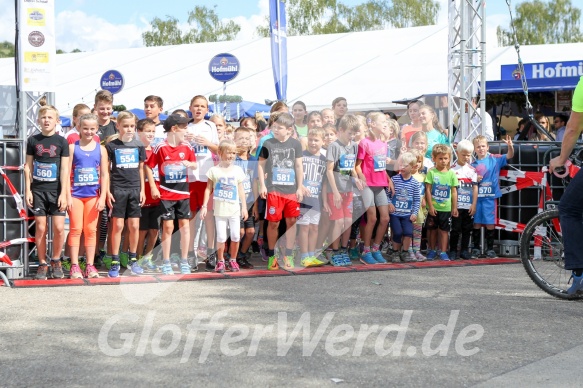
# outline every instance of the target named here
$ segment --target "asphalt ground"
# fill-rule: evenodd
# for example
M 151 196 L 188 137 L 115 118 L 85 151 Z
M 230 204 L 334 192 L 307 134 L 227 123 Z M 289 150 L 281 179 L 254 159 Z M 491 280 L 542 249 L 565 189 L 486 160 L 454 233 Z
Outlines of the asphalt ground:
M 532 283 L 520 264 L 483 266 L 463 266 L 274 277 L 239 278 L 144 284 L 128 284 L 122 280 L 119 285 L 9 289 L 0 286 L 0 386 L 209 386 L 383 386 L 478 386 L 487 387 L 514 386 L 582 386 L 579 368 L 583 345 L 581 338 L 581 303 L 559 300 L 545 294 Z

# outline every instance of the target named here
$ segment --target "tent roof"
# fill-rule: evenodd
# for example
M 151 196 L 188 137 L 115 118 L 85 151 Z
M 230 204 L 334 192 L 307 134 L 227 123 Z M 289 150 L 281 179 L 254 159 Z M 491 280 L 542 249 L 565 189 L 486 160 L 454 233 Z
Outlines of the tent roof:
M 303 100 L 310 110 L 328 107 L 336 96 L 346 97 L 351 110 L 385 109 L 396 106 L 391 102 L 413 96 L 448 92 L 448 26 L 427 26 L 411 28 L 324 35 L 288 37 L 288 101 Z M 142 107 L 144 97 L 151 94 L 158 95 L 164 99 L 164 110 L 187 108 L 192 97 L 198 95 L 223 94 L 223 85 L 208 74 L 208 61 L 218 53 L 227 52 L 236 56 L 241 63 L 240 73 L 234 80 L 227 83 L 226 94 L 239 95 L 250 102 L 276 98 L 271 65 L 270 41 L 267 37 L 253 40 L 111 50 L 56 55 L 56 104 L 62 114 L 69 115 L 76 103 L 85 103 L 91 106 L 102 74 L 108 70 L 119 70 L 125 77 L 124 89 L 115 96 L 115 104 L 123 104 L 129 107 Z M 562 45 L 526 46 L 521 48 L 522 62 L 543 62 L 546 57 L 555 60 L 572 60 L 583 51 L 583 43 Z M 516 63 L 517 57 L 513 47 L 488 48 L 487 80 L 500 80 L 500 65 Z M 0 85 L 14 85 L 14 59 L 0 59 Z

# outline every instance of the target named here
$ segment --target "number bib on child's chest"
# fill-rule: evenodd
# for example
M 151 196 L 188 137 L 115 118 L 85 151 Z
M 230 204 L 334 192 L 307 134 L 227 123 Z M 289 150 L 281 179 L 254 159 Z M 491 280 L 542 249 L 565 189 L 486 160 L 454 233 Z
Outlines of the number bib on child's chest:
M 34 161 L 33 170 L 33 179 L 40 181 L 53 182 L 57 180 L 57 165 L 54 163 L 43 163 Z
M 352 154 L 344 154 L 340 156 L 339 165 L 339 172 L 345 175 L 349 175 L 354 168 L 355 167 L 356 155 Z
M 478 190 L 478 197 L 495 197 L 495 194 L 494 189 L 491 182 L 484 182 L 479 185 Z
M 117 168 L 139 168 L 139 152 L 137 148 L 119 148 L 115 150 L 115 154 L 116 164 Z
M 295 185 L 295 170 L 291 168 L 284 168 L 274 167 L 272 173 L 272 185 Z
M 437 184 L 433 184 L 432 189 L 432 197 L 438 202 L 443 202 L 447 201 L 450 197 L 450 187 L 446 185 Z
M 250 175 L 247 171 L 245 174 L 245 178 L 243 182 L 243 186 L 244 192 L 246 195 L 250 193 L 251 193 L 252 188 L 251 185 L 251 180 Z
M 470 209 L 472 202 L 473 198 L 473 189 L 471 185 L 464 184 L 460 182 L 460 185 L 458 189 L 458 208 L 461 209 Z
M 86 186 L 95 185 L 99 184 L 99 180 L 97 171 L 97 167 L 86 167 L 82 168 L 78 167 L 79 168 L 75 168 L 74 175 L 74 186 Z
M 202 156 L 206 156 L 206 155 L 208 152 L 208 147 L 203 145 L 198 145 L 200 144 L 193 143 L 193 149 L 197 157 Z
M 174 163 L 169 163 L 164 165 L 164 169 L 165 181 L 167 183 L 182 183 L 187 181 L 186 167 L 181 163 L 172 164 Z
M 303 182 L 304 187 L 306 187 L 309 192 L 311 197 L 318 197 L 320 194 L 321 182 L 317 182 L 305 180 Z
M 237 185 L 233 185 L 217 182 L 215 186 L 214 193 L 214 200 L 219 201 L 233 202 L 236 203 L 238 202 L 237 189 Z
M 386 169 L 386 156 L 381 154 L 382 155 L 376 155 L 373 157 L 374 163 L 374 171 L 376 172 L 385 171 Z
M 395 208 L 395 211 L 399 213 L 405 213 L 410 214 L 412 210 L 412 198 L 408 196 L 404 196 L 398 195 L 393 198 L 393 204 Z

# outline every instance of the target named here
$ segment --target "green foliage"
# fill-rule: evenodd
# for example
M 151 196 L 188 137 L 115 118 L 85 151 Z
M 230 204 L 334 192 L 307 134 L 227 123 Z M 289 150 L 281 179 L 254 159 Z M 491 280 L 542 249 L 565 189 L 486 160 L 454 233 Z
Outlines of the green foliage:
M 5 42 L 0 42 L 0 58 L 14 57 L 15 53 L 15 49 L 14 44 L 8 41 L 3 41 Z
M 226 102 L 231 103 L 239 103 L 243 101 L 242 97 L 238 95 L 220 95 L 214 94 L 209 96 L 209 102 L 217 103 L 215 102 L 224 103 Z
M 166 16 L 166 21 L 156 17 L 151 21 L 151 31 L 144 32 L 142 36 L 144 44 L 148 47 L 154 46 L 173 45 L 193 43 L 212 42 L 234 40 L 241 28 L 237 23 L 230 21 L 225 23 L 220 20 L 216 12 L 216 4 L 213 9 L 203 6 L 195 6 L 194 10 L 189 11 L 188 22 L 190 29 L 183 32 L 178 25 L 179 20 L 171 16 Z
M 514 26 L 516 30 L 516 37 L 519 44 L 524 45 L 547 44 L 583 42 L 583 33 L 580 28 L 580 24 L 581 10 L 571 4 L 571 0 L 553 0 L 546 2 L 539 0 L 521 2 L 515 7 L 514 20 Z M 514 45 L 515 41 L 511 25 L 507 30 L 498 25 L 497 30 L 498 46 L 507 46 Z
M 113 111 L 121 112 L 127 110 L 126 106 L 122 104 L 123 105 L 113 105 L 112 107 Z
M 393 0 L 392 2 L 380 0 L 370 0 L 364 3 L 351 7 L 336 0 L 288 0 L 286 5 L 288 36 L 339 33 L 385 29 L 391 27 L 405 27 L 435 24 L 440 6 L 438 2 L 433 0 Z M 266 18 L 265 24 L 257 27 L 255 32 L 259 37 L 269 37 L 269 18 Z

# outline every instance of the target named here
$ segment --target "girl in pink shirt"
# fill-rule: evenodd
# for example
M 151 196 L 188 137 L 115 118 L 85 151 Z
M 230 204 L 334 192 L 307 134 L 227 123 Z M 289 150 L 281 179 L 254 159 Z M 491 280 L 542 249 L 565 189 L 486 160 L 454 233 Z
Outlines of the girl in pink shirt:
M 386 263 L 379 249 L 382 240 L 386 232 L 389 221 L 388 198 L 385 190 L 389 186 L 389 182 L 386 170 L 387 158 L 387 140 L 385 135 L 388 129 L 386 116 L 380 112 L 372 112 L 367 116 L 368 132 L 367 137 L 361 140 L 358 146 L 357 158 L 355 168 L 358 177 L 365 187 L 362 193 L 362 197 L 367 217 L 367 223 L 364 230 L 364 249 L 361 259 L 362 263 L 369 264 Z M 379 222 L 372 246 L 371 242 L 373 230 L 377 221 L 377 209 L 380 215 Z

